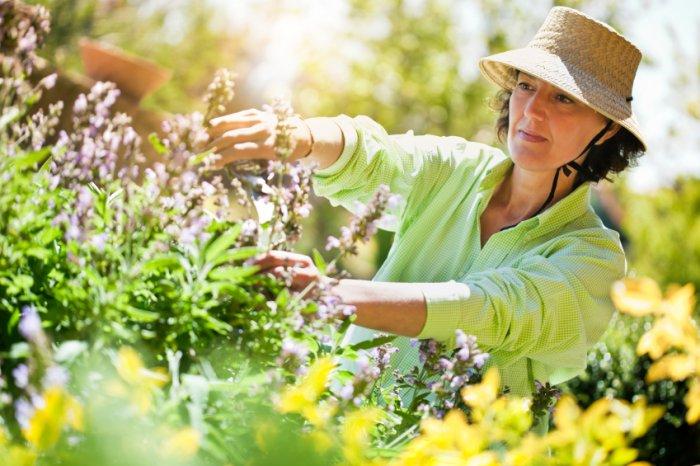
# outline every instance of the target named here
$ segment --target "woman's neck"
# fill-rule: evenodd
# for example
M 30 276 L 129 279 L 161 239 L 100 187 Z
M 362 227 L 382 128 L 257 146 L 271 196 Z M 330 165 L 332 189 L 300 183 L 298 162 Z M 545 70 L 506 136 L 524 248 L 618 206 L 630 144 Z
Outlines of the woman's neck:
M 549 195 L 556 171 L 544 172 L 540 171 L 536 172 L 522 169 L 514 165 L 494 192 L 493 199 L 495 206 L 501 210 L 504 217 L 514 221 L 519 221 L 532 217 L 538 211 Z M 560 170 L 555 193 L 548 206 L 552 205 L 567 195 L 572 191 L 576 176 L 576 171 L 572 171 L 568 177 Z

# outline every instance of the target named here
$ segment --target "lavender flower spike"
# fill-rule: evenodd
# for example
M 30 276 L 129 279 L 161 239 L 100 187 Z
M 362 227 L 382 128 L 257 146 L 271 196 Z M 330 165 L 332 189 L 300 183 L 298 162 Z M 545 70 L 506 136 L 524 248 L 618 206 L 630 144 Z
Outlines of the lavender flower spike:
M 22 336 L 29 341 L 36 342 L 42 334 L 42 330 L 41 321 L 36 310 L 33 306 L 28 305 L 23 307 L 18 329 Z

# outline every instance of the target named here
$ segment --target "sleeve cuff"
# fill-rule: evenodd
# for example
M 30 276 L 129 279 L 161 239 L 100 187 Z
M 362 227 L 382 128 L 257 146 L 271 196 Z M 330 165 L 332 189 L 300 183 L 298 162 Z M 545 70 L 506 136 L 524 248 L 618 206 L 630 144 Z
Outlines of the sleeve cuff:
M 325 168 L 315 170 L 314 174 L 322 177 L 334 175 L 343 169 L 347 164 L 351 158 L 357 147 L 358 141 L 358 132 L 353 123 L 352 118 L 346 115 L 340 115 L 331 119 L 341 128 L 344 140 L 344 145 L 343 150 L 339 158 L 329 166 Z
M 426 305 L 426 321 L 422 330 L 416 338 L 422 339 L 431 338 L 442 341 L 446 341 L 454 338 L 456 329 L 461 329 L 466 333 L 470 333 L 469 329 L 463 328 L 466 314 L 477 312 L 481 309 L 483 298 L 482 292 L 477 287 L 471 287 L 466 284 L 452 280 L 444 283 L 432 283 L 422 289 Z

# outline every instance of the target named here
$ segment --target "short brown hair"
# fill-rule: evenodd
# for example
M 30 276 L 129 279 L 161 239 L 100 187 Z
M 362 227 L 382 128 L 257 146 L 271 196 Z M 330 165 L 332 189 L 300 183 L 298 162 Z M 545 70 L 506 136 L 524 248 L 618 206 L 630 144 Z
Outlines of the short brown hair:
M 629 131 L 623 126 L 615 134 L 600 145 L 592 146 L 583 164 L 585 172 L 578 172 L 575 183 L 576 187 L 584 181 L 591 181 L 596 182 L 602 179 L 613 181 L 609 178 L 609 174 L 618 174 L 630 166 L 636 166 L 638 160 L 645 152 L 642 143 Z M 493 102 L 493 107 L 499 113 L 495 127 L 498 139 L 502 143 L 506 144 L 509 125 L 509 103 L 512 91 L 503 89 L 497 93 Z M 513 74 L 517 77 L 518 71 L 513 69 Z

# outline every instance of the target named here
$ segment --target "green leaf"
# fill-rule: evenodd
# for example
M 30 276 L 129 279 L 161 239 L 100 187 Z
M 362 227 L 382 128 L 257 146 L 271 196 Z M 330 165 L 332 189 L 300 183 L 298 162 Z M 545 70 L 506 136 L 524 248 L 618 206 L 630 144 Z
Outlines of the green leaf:
M 198 154 L 190 158 L 188 161 L 189 166 L 192 166 L 200 164 L 204 162 L 204 160 L 214 152 L 213 149 L 211 149 L 204 152 Z
M 38 171 L 41 173 L 45 173 L 46 172 L 50 169 L 51 163 L 52 160 L 54 156 L 58 156 L 59 158 L 68 150 L 67 146 L 62 146 L 60 147 L 52 149 L 57 151 L 55 154 L 51 155 L 47 158 L 39 169 Z
M 69 340 L 62 343 L 54 353 L 54 358 L 57 362 L 61 363 L 66 362 L 70 362 L 74 360 L 82 353 L 87 350 L 88 346 L 84 341 L 73 340 Z
M 360 342 L 351 346 L 352 349 L 357 350 L 364 350 L 374 348 L 390 342 L 398 337 L 395 335 L 389 335 L 385 336 L 378 337 L 370 340 Z
M 57 239 L 61 236 L 61 230 L 56 227 L 47 227 L 42 230 L 35 238 L 40 245 L 45 246 Z
M 28 358 L 31 353 L 31 349 L 30 345 L 26 342 L 19 342 L 12 345 L 10 349 L 9 355 L 10 359 L 19 359 Z
M 233 327 L 229 324 L 213 317 L 206 313 L 203 317 L 205 318 L 206 324 L 207 327 L 217 332 L 222 334 L 226 334 L 233 331 Z
M 180 261 L 178 256 L 174 254 L 165 255 L 157 256 L 151 259 L 144 264 L 141 269 L 142 273 L 147 273 L 164 270 L 165 269 L 180 268 Z
M 42 261 L 46 260 L 47 258 L 51 256 L 51 252 L 49 250 L 39 247 L 30 247 L 24 251 L 25 256 L 30 256 L 38 259 Z
M 259 271 L 259 266 L 242 266 L 238 267 L 234 266 L 223 266 L 212 270 L 209 274 L 208 277 L 213 280 L 218 280 L 227 282 L 230 284 L 240 283 L 243 279 L 253 275 Z
M 35 166 L 38 163 L 46 158 L 50 154 L 51 150 L 50 146 L 44 147 L 38 150 L 26 153 L 13 159 L 15 168 L 19 170 Z
M 247 246 L 224 252 L 211 262 L 214 265 L 218 265 L 226 263 L 240 260 L 244 260 L 250 258 L 263 251 L 263 248 L 255 246 Z
M 241 230 L 241 225 L 236 223 L 230 230 L 226 231 L 209 243 L 205 250 L 205 263 L 209 263 L 215 260 L 220 255 L 231 247 L 235 242 L 239 235 Z
M 285 287 L 278 295 L 275 302 L 278 308 L 286 308 L 287 304 L 288 304 L 290 295 L 288 290 Z
M 156 321 L 160 316 L 160 314 L 156 312 L 140 309 L 130 305 L 123 305 L 119 307 L 132 319 L 138 322 L 142 322 L 146 323 Z
M 149 141 L 155 150 L 159 155 L 164 155 L 168 153 L 168 150 L 156 133 L 151 133 L 147 136 Z
M 337 330 L 337 334 L 339 337 L 343 335 L 347 330 L 352 323 L 354 319 L 350 318 L 346 318 L 339 326 Z
M 327 267 L 327 264 L 325 260 L 319 251 L 315 248 L 314 248 L 312 252 L 312 255 L 314 263 L 317 268 L 321 274 L 325 275 Z
M 11 295 L 19 294 L 23 291 L 30 291 L 30 288 L 34 285 L 34 280 L 32 276 L 23 274 L 19 274 L 14 276 L 10 287 L 7 288 L 7 293 Z

